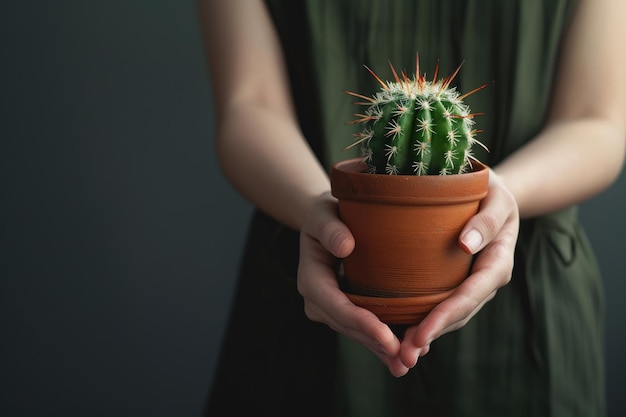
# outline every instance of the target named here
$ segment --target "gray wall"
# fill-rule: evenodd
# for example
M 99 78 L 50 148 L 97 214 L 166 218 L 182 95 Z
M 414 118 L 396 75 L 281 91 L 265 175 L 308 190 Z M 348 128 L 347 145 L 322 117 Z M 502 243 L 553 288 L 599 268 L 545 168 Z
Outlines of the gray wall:
M 250 209 L 221 178 L 212 150 L 213 125 L 211 99 L 196 20 L 194 1 L 132 0 L 84 1 L 59 0 L 3 3 L 0 19 L 1 176 L 0 277 L 0 416 L 198 416 L 210 383 L 230 286 L 235 274 Z
M 198 416 L 212 377 L 250 208 L 221 178 L 212 150 L 213 123 L 211 101 L 193 1 L 136 0 L 7 2 L 0 13 L 0 138 L 0 416 Z M 626 290 L 621 270 L 625 223 L 618 216 L 625 211 L 624 178 L 607 193 L 584 207 L 583 214 L 606 274 L 608 299 L 608 338 L 609 398 L 613 416 L 626 415 L 622 376 L 626 370 L 621 353 L 626 347 L 622 334 L 620 293 Z

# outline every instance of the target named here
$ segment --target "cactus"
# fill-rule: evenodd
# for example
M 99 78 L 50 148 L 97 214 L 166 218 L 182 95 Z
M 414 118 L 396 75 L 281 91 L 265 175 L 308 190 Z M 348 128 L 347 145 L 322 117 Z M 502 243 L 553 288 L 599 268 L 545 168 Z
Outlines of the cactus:
M 464 98 L 487 86 L 486 84 L 462 95 L 457 92 L 456 88 L 450 86 L 460 67 L 450 76 L 437 80 L 438 64 L 432 81 L 426 80 L 425 75 L 419 75 L 419 58 L 417 58 L 414 78 L 410 80 L 403 71 L 399 77 L 391 63 L 390 67 L 396 82 L 383 82 L 369 67 L 365 67 L 382 87 L 378 93 L 371 97 L 347 91 L 346 93 L 364 100 L 354 104 L 367 106 L 365 113 L 356 114 L 357 119 L 350 123 L 364 123 L 364 129 L 355 135 L 357 139 L 345 149 L 360 145 L 370 173 L 405 175 L 459 174 L 471 169 L 472 147 L 475 143 L 484 146 L 475 137 L 480 131 L 473 128 L 474 118 L 479 113 L 471 113 L 470 108 L 463 102 Z

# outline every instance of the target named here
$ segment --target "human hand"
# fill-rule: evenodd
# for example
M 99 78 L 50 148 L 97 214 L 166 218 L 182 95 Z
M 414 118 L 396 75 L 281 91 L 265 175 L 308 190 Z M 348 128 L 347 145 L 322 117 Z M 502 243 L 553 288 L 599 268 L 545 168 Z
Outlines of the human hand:
M 342 258 L 348 256 L 354 248 L 354 239 L 348 228 L 338 217 L 336 200 L 328 193 L 321 195 L 309 211 L 300 233 L 300 257 L 297 278 L 298 290 L 303 297 L 305 313 L 309 319 L 323 323 L 342 334 L 369 348 L 388 368 L 391 374 L 398 377 L 406 374 L 409 368 L 403 364 L 400 358 L 400 342 L 387 325 L 381 322 L 374 314 L 367 310 L 354 305 L 339 288 L 338 276 Z
M 436 306 L 420 324 L 407 329 L 402 342 L 400 355 L 403 364 L 409 368 L 415 366 L 419 357 L 429 352 L 431 342 L 444 334 L 461 328 L 490 300 L 494 297 L 498 289 L 507 284 L 511 278 L 514 260 L 514 253 L 519 230 L 519 216 L 517 203 L 500 178 L 491 170 L 490 175 L 488 196 L 481 202 L 480 210 L 466 225 L 460 235 L 459 243 L 465 252 L 478 255 L 473 265 L 471 274 L 454 292 L 450 297 Z

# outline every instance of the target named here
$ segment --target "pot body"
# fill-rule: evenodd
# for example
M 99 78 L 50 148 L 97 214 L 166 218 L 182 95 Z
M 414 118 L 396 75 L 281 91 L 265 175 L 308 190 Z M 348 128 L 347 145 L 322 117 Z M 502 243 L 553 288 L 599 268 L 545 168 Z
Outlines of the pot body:
M 338 200 L 340 217 L 355 236 L 355 248 L 352 254 L 344 260 L 345 284 L 346 291 L 362 304 L 372 299 L 376 304 L 378 318 L 391 324 L 415 321 L 422 317 L 455 288 L 469 275 L 473 257 L 460 248 L 458 241 L 461 230 L 472 216 L 477 213 L 480 202 L 487 194 L 489 171 L 485 165 L 475 162 L 473 171 L 465 174 L 444 176 L 399 176 L 363 173 L 365 166 L 360 158 L 338 162 L 331 168 L 331 191 Z M 413 304 L 419 304 L 420 299 L 428 300 L 429 306 L 422 307 L 419 316 L 404 315 L 402 320 L 384 317 L 385 304 L 397 304 L 401 302 L 398 298 L 410 299 L 408 309 Z M 403 304 L 404 313 L 408 307 Z

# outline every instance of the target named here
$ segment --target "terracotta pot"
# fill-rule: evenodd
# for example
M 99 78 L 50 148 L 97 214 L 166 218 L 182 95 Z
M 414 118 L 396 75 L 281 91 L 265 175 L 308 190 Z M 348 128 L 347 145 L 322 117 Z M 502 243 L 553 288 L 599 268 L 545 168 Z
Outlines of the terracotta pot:
M 384 322 L 391 324 L 414 324 L 422 320 L 434 306 L 447 297 L 469 274 L 472 258 L 459 247 L 458 239 L 462 228 L 478 210 L 480 202 L 487 194 L 489 169 L 484 165 L 475 161 L 473 171 L 465 174 L 442 176 L 402 176 L 364 173 L 365 164 L 359 158 L 337 162 L 331 169 L 332 194 L 339 200 L 339 215 L 353 233 L 356 243 L 353 253 L 344 260 L 345 283 L 344 289 L 353 302 L 374 312 Z

